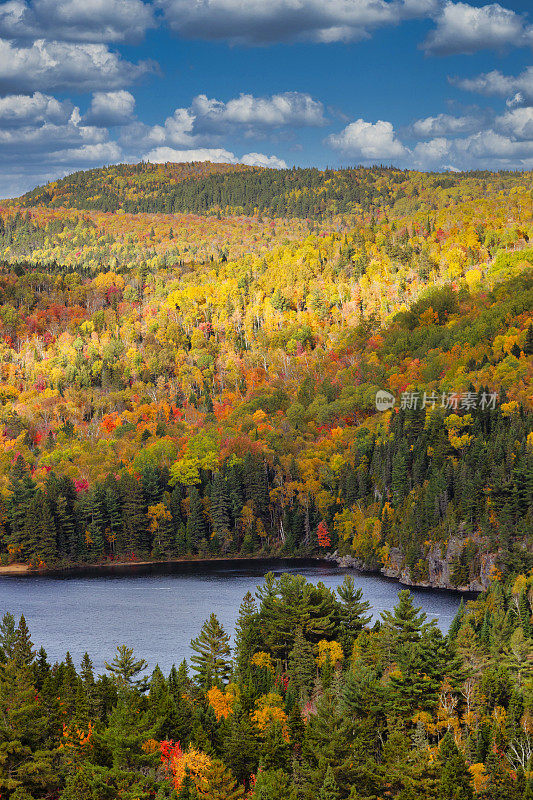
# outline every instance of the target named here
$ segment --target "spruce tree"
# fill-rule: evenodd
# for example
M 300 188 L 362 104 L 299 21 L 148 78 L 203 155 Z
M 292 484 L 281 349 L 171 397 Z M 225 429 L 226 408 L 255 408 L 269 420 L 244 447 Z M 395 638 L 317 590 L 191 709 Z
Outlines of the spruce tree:
M 258 623 L 258 611 L 255 599 L 251 593 L 247 592 L 243 599 L 239 609 L 239 614 L 235 628 L 235 662 L 237 674 L 242 678 L 249 667 L 251 657 L 259 646 L 260 642 L 260 633 Z
M 361 631 L 370 622 L 371 618 L 367 613 L 370 609 L 370 604 L 366 601 L 362 601 L 362 591 L 360 588 L 356 589 L 354 580 L 352 576 L 346 576 L 342 584 L 337 588 L 337 592 L 340 598 L 339 611 L 341 633 L 340 640 L 346 657 L 350 656 L 352 651 L 354 642 Z
M 310 697 L 313 692 L 317 669 L 312 645 L 306 641 L 303 635 L 302 629 L 299 627 L 296 632 L 294 644 L 289 656 L 289 664 L 288 673 L 290 681 L 289 686 L 291 693 L 293 693 L 300 703 L 305 703 Z

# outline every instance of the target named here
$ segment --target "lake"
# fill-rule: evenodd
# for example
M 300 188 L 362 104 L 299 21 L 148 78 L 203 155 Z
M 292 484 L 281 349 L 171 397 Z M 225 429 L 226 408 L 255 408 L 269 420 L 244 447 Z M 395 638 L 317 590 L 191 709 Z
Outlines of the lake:
M 255 561 L 185 565 L 157 565 L 117 568 L 111 572 L 91 571 L 82 574 L 0 578 L 0 614 L 10 611 L 17 618 L 24 613 L 36 648 L 44 645 L 50 662 L 63 659 L 68 649 L 77 667 L 85 651 L 90 655 L 97 673 L 103 671 L 105 660 L 112 660 L 117 644 L 125 644 L 134 649 L 136 656 L 146 659 L 151 669 L 158 664 L 166 675 L 171 667 L 190 655 L 189 644 L 211 612 L 215 612 L 226 631 L 233 633 L 240 603 L 248 589 L 253 593 L 267 571 L 299 573 L 314 583 L 321 581 L 329 588 L 336 588 L 343 580 L 345 574 L 351 574 L 372 607 L 374 618 L 378 618 L 381 611 L 395 606 L 400 585 L 381 576 L 340 569 L 329 564 L 302 560 L 300 564 L 280 560 L 273 562 Z M 459 594 L 439 590 L 413 589 L 414 600 L 446 633 L 460 603 Z

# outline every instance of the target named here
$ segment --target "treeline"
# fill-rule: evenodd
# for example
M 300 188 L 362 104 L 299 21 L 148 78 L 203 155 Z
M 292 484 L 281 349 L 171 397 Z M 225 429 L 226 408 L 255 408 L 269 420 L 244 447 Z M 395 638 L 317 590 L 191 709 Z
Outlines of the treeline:
M 339 460 L 336 473 L 324 467 L 311 494 L 306 485 L 305 463 L 270 461 L 259 453 L 248 452 L 242 457 L 231 456 L 218 467 L 197 467 L 195 462 L 177 462 L 177 466 L 160 468 L 148 459 L 136 461 L 133 474 L 118 463 L 117 472 L 93 484 L 49 472 L 39 489 L 20 454 L 11 468 L 2 518 L 0 553 L 4 561 L 21 561 L 38 566 L 65 563 L 97 562 L 111 558 L 167 558 L 196 554 L 207 556 L 259 553 L 310 554 L 326 547 L 357 555 L 364 563 L 376 567 L 387 565 L 391 548 L 400 548 L 403 562 L 415 581 L 428 580 L 428 556 L 433 546 L 445 546 L 451 536 L 463 541 L 452 566 L 452 583 L 465 586 L 479 576 L 481 555 L 485 552 L 498 553 L 498 567 L 503 571 L 527 569 L 531 562 L 529 543 L 533 526 L 533 412 L 482 390 L 470 390 L 467 408 L 442 407 L 442 398 L 433 397 L 434 406 L 401 409 L 391 415 L 384 435 L 361 431 L 350 456 Z M 327 494 L 334 499 L 326 508 L 320 500 Z M 319 525 L 327 535 L 320 541 Z
M 369 209 L 391 203 L 389 188 L 408 180 L 408 173 L 396 169 L 380 167 L 337 170 L 309 168 L 294 168 L 287 170 L 259 169 L 236 169 L 226 165 L 218 165 L 222 169 L 208 169 L 188 177 L 191 170 L 185 170 L 178 181 L 175 177 L 175 167 L 182 168 L 188 165 L 167 165 L 163 167 L 141 164 L 123 169 L 115 167 L 78 173 L 56 181 L 50 186 L 33 190 L 19 199 L 22 206 L 45 205 L 51 207 L 65 206 L 89 210 L 164 213 L 190 212 L 202 215 L 216 209 L 249 215 L 259 210 L 272 216 L 315 218 Z
M 75 173 L 25 194 L 17 201 L 23 206 L 67 207 L 108 212 L 120 210 L 133 213 L 148 212 L 209 214 L 215 212 L 252 215 L 259 212 L 275 217 L 322 219 L 344 214 L 386 212 L 404 206 L 403 200 L 426 203 L 429 212 L 436 208 L 443 192 L 447 200 L 456 200 L 462 191 L 483 194 L 497 185 L 502 189 L 515 183 L 520 174 L 471 172 L 443 176 L 410 172 L 382 166 L 339 169 L 294 168 L 281 170 L 254 168 L 204 162 L 203 164 L 121 165 Z
M 228 636 L 213 613 L 191 644 L 192 657 L 164 675 L 157 665 L 148 676 L 147 663 L 122 644 L 102 675 L 96 675 L 88 653 L 77 670 L 68 652 L 64 661 L 50 665 L 44 647 L 36 652 L 23 616 L 18 625 L 8 612 L 0 623 L 0 792 L 8 800 L 115 800 L 119 797 L 140 800 L 370 800 L 386 797 L 402 800 L 529 800 L 533 797 L 531 723 L 533 712 L 533 644 L 531 618 L 532 580 L 521 574 L 506 587 L 497 581 L 476 600 L 461 605 L 447 636 L 414 605 L 408 591 L 400 592 L 397 607 L 382 612 L 378 621 L 370 625 L 370 608 L 349 576 L 335 592 L 288 573 L 277 580 L 271 573 L 254 596 L 248 592 L 240 606 L 233 654 Z

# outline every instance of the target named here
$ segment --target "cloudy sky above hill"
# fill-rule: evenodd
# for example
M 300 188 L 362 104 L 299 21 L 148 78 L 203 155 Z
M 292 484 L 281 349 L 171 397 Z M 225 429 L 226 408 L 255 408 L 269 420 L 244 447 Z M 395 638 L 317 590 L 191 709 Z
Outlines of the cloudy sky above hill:
M 4 0 L 0 5 L 0 196 L 11 196 L 72 171 L 115 162 L 209 160 L 277 167 L 297 165 L 337 166 L 380 163 L 431 170 L 533 168 L 533 17 L 530 0 L 478 5 L 450 0 L 148 0 Z

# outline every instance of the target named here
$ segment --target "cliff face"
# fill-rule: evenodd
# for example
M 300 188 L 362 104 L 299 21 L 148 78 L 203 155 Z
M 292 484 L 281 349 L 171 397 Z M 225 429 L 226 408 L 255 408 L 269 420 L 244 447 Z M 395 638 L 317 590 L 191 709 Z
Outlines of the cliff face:
M 456 536 L 449 539 L 445 547 L 435 543 L 428 552 L 427 557 L 413 571 L 406 565 L 404 555 L 400 548 L 390 548 L 388 563 L 383 566 L 366 564 L 359 559 L 352 556 L 340 556 L 336 553 L 330 555 L 329 559 L 336 561 L 339 566 L 359 569 L 363 571 L 378 571 L 386 577 L 394 578 L 404 585 L 465 591 L 482 591 L 487 588 L 496 565 L 497 552 L 486 552 L 469 538 Z

